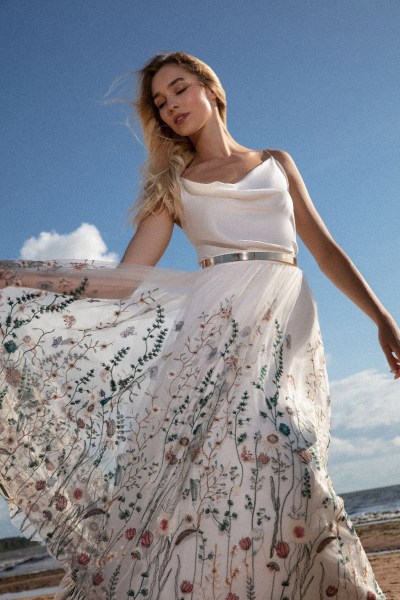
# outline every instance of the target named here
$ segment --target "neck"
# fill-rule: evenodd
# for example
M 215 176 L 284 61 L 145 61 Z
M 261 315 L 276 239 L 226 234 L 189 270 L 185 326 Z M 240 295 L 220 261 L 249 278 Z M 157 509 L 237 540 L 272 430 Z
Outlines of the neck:
M 190 139 L 195 149 L 195 161 L 199 163 L 212 160 L 225 159 L 230 157 L 235 153 L 245 148 L 237 143 L 230 134 L 217 113 L 214 118 L 209 121 L 202 129 L 194 134 Z

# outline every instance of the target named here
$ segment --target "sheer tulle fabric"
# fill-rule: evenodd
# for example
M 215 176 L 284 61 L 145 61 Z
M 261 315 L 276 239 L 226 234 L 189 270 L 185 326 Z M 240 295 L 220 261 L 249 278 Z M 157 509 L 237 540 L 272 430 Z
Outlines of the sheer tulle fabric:
M 41 538 L 67 571 L 56 599 L 122 599 L 146 597 L 152 600 L 178 598 L 236 600 L 252 599 L 293 600 L 383 598 L 340 498 L 335 495 L 326 471 L 330 410 L 323 350 L 314 302 L 300 270 L 287 265 L 259 261 L 221 265 L 192 274 L 154 268 L 66 262 L 30 263 L 19 261 L 0 265 L 9 286 L 1 290 L 0 309 L 1 345 L 0 349 L 1 397 L 0 458 L 2 492 L 9 502 L 14 521 L 27 536 Z

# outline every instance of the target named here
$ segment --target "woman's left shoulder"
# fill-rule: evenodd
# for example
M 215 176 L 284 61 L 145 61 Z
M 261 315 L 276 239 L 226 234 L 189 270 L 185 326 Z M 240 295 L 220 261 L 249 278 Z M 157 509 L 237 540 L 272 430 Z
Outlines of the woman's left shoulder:
M 286 167 L 290 168 L 294 166 L 296 166 L 292 157 L 287 151 L 279 149 L 268 149 L 267 152 L 271 155 L 272 155 L 274 159 L 278 160 L 286 169 Z
M 268 149 L 268 153 L 275 159 L 284 170 L 287 176 L 290 181 L 298 180 L 301 176 L 294 160 L 290 153 L 284 150 L 274 149 Z

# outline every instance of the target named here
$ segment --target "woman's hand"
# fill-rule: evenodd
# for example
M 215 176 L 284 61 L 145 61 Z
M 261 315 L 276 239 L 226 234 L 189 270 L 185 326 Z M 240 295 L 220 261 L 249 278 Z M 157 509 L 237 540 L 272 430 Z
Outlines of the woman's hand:
M 394 379 L 400 379 L 400 330 L 392 318 L 388 317 L 389 318 L 378 325 L 379 332 L 378 336 L 380 344 L 390 367 L 390 371 L 394 374 Z

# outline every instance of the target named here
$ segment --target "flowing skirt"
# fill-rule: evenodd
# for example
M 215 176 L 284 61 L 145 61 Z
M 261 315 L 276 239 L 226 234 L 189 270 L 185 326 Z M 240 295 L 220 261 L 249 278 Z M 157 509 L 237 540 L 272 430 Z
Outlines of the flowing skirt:
M 13 520 L 26 536 L 42 540 L 67 571 L 56 598 L 80 600 L 146 598 L 150 600 L 268 600 L 383 599 L 355 530 L 327 474 L 330 416 L 328 383 L 315 303 L 300 268 L 263 261 L 218 265 L 192 274 L 145 267 L 114 268 L 96 263 L 25 263 L 21 261 L 0 265 L 9 285 L 0 292 L 0 346 L 0 464 L 1 492 L 8 501 Z

